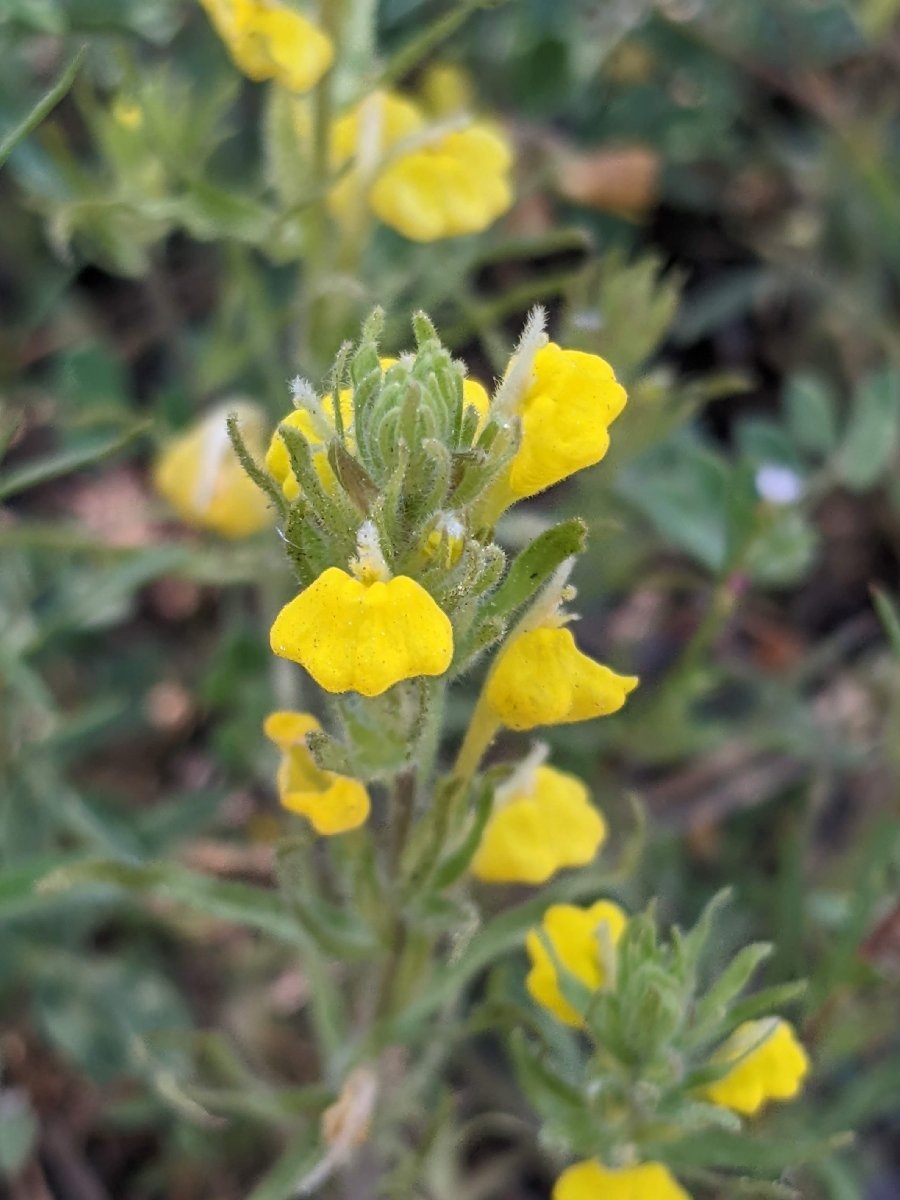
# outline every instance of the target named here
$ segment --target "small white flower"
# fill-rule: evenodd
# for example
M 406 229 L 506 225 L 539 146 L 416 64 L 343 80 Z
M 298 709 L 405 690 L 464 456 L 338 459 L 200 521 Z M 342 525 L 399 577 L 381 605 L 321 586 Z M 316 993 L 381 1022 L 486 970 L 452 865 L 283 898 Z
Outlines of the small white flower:
M 755 482 L 757 492 L 761 499 L 776 505 L 787 505 L 797 502 L 804 493 L 803 481 L 796 471 L 789 467 L 777 464 L 765 464 L 756 471 Z

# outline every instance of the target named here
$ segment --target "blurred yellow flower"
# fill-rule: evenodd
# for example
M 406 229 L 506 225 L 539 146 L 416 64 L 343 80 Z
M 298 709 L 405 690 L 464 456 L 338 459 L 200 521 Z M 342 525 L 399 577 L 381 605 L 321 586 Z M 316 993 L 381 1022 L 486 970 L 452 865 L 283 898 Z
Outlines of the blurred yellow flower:
M 274 0 L 199 0 L 239 69 L 254 82 L 273 80 L 288 90 L 299 93 L 308 91 L 316 85 L 332 64 L 334 51 L 331 39 L 313 23 L 293 8 Z
M 484 231 L 511 206 L 513 197 L 509 177 L 513 157 L 508 142 L 496 126 L 478 121 L 459 131 L 447 133 L 392 161 L 378 174 L 369 196 L 372 209 L 382 222 L 411 240 L 425 242 Z
M 153 486 L 188 525 L 212 530 L 226 537 L 235 539 L 249 536 L 270 525 L 274 517 L 265 497 L 245 473 L 235 454 L 227 433 L 226 420 L 230 411 L 237 414 L 239 427 L 249 450 L 257 456 L 262 453 L 264 425 L 261 414 L 252 406 L 245 403 L 226 403 L 216 408 L 165 447 L 155 462 L 152 472 Z
M 579 351 L 562 349 L 554 343 L 549 343 L 535 353 L 530 380 L 516 407 L 521 424 L 521 443 L 510 466 L 507 484 L 511 497 L 520 499 L 533 495 L 579 471 L 600 461 L 606 453 L 610 442 L 608 427 L 621 413 L 626 403 L 626 391 L 616 380 L 612 367 L 601 357 Z
M 501 722 L 509 728 L 522 731 L 538 726 L 577 722 L 614 713 L 624 706 L 626 697 L 638 684 L 637 677 L 619 675 L 578 650 L 571 632 L 563 627 L 541 627 L 516 636 L 502 651 L 487 681 L 485 698 Z
M 283 756 L 277 775 L 277 783 L 281 804 L 286 808 L 307 818 L 318 834 L 326 836 L 339 834 L 357 828 L 365 822 L 370 812 L 370 800 L 365 786 L 358 780 L 318 768 L 306 745 L 307 734 L 321 729 L 320 723 L 311 714 L 286 711 L 278 711 L 269 715 L 263 726 L 266 736 L 278 746 Z
M 774 1017 L 742 1023 L 712 1056 L 712 1063 L 735 1063 L 724 1076 L 704 1089 L 704 1096 L 714 1103 L 745 1115 L 756 1114 L 769 1100 L 789 1100 L 797 1095 L 809 1070 L 809 1059 L 790 1022 Z
M 362 581 L 333 566 L 280 611 L 271 629 L 271 649 L 278 655 L 301 664 L 326 691 L 337 693 L 353 690 L 369 697 L 379 695 L 401 680 L 423 675 L 439 676 L 449 668 L 453 653 L 452 623 L 432 598 L 415 580 L 402 575 L 383 581 L 374 578 Z
M 690 1200 L 690 1196 L 677 1182 L 664 1165 L 652 1162 L 618 1169 L 606 1169 L 596 1160 L 588 1160 L 570 1166 L 557 1180 L 552 1193 L 552 1200 Z
M 600 901 L 586 909 L 567 904 L 552 905 L 545 913 L 541 927 L 562 965 L 592 991 L 602 988 L 606 980 L 602 948 L 605 939 L 613 950 L 622 935 L 627 922 L 626 913 L 617 905 L 608 901 Z M 538 931 L 533 929 L 527 934 L 526 947 L 532 966 L 526 980 L 526 986 L 532 997 L 564 1023 L 577 1027 L 583 1025 L 582 1017 L 563 996 L 559 986 L 556 967 Z
M 120 126 L 133 131 L 139 129 L 143 125 L 144 117 L 143 110 L 138 102 L 121 93 L 114 101 L 111 108 L 111 112 L 114 119 Z
M 470 76 L 461 67 L 446 63 L 433 63 L 427 67 L 423 74 L 419 88 L 423 106 L 433 116 L 446 117 L 472 110 L 475 102 L 474 88 Z
M 474 120 L 460 130 L 430 131 L 428 117 L 413 101 L 395 92 L 375 93 L 334 123 L 331 141 L 331 164 L 336 173 L 353 161 L 331 192 L 329 202 L 334 214 L 343 219 L 353 213 L 361 195 L 383 223 L 412 240 L 427 242 L 484 230 L 513 204 L 510 177 L 512 150 L 501 130 L 490 122 Z
M 519 781 L 516 773 L 508 785 L 513 789 L 495 800 L 499 804 L 486 825 L 479 848 L 472 862 L 472 873 L 484 882 L 541 884 L 561 869 L 583 865 L 592 861 L 606 837 L 606 821 L 590 802 L 588 788 L 576 777 L 542 764 L 525 772 L 525 778 Z

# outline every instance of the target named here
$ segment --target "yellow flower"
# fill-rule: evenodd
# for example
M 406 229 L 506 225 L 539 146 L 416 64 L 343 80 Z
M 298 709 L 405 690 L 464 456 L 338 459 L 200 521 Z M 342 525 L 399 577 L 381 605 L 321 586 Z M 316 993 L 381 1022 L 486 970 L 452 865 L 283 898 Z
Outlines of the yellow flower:
M 601 988 L 606 981 L 601 949 L 603 939 L 607 939 L 613 948 L 618 943 L 627 922 L 627 916 L 618 905 L 608 901 L 600 901 L 586 909 L 564 903 L 551 906 L 544 915 L 542 929 L 554 949 L 561 964 L 592 991 Z M 582 1017 L 563 996 L 558 983 L 556 967 L 537 930 L 531 930 L 526 937 L 526 946 L 532 965 L 526 981 L 527 989 L 534 999 L 565 1023 L 576 1027 L 582 1025 Z
M 369 194 L 371 207 L 380 220 L 410 240 L 426 242 L 483 231 L 512 205 L 512 193 L 509 177 L 512 160 L 509 144 L 501 132 L 487 122 L 477 121 L 462 130 L 445 134 L 406 154 L 400 155 L 379 173 Z
M 472 862 L 472 873 L 482 881 L 494 883 L 518 882 L 532 884 L 543 883 L 562 868 L 584 865 L 592 861 L 606 837 L 606 822 L 590 802 L 588 790 L 579 778 L 541 764 L 529 772 L 523 784 L 501 799 L 501 804 L 488 821 L 478 850 Z
M 516 405 L 521 424 L 521 443 L 510 466 L 507 485 L 513 499 L 521 499 L 535 494 L 602 459 L 610 446 L 608 427 L 622 411 L 627 399 L 625 390 L 616 380 L 612 367 L 601 357 L 579 351 L 563 349 L 551 342 L 535 353 L 530 383 Z
M 503 724 L 513 730 L 526 730 L 538 726 L 576 722 L 614 713 L 624 705 L 626 697 L 638 684 L 637 677 L 619 675 L 580 652 L 570 631 L 565 628 L 541 627 L 519 635 L 502 651 L 486 685 L 486 699 Z
M 490 398 L 485 388 L 476 380 L 466 377 L 463 381 L 463 399 L 464 407 L 471 407 L 475 409 L 479 417 L 476 433 L 480 433 L 487 423 L 490 407 Z
M 401 680 L 422 675 L 441 675 L 449 668 L 453 653 L 452 623 L 432 598 L 415 580 L 401 575 L 385 581 L 362 581 L 333 566 L 281 610 L 271 629 L 271 647 L 276 654 L 300 663 L 327 692 L 356 691 L 368 697 L 379 695 Z
M 791 1024 L 776 1017 L 742 1023 L 713 1055 L 712 1063 L 735 1063 L 724 1076 L 704 1089 L 705 1096 L 714 1103 L 746 1115 L 756 1114 L 768 1100 L 789 1100 L 797 1095 L 809 1070 L 809 1059 Z
M 352 217 L 361 198 L 384 223 L 412 240 L 426 242 L 484 230 L 512 205 L 512 195 L 509 175 L 512 162 L 511 147 L 502 132 L 488 121 L 473 121 L 461 130 L 428 136 L 428 117 L 413 101 L 395 92 L 381 92 L 371 96 L 335 122 L 331 134 L 331 166 L 336 173 L 353 160 L 353 166 L 344 173 L 329 195 L 329 205 L 338 218 Z M 303 113 L 298 113 L 298 129 L 303 130 L 308 123 Z
M 652 1162 L 618 1169 L 606 1169 L 596 1160 L 588 1160 L 570 1166 L 557 1180 L 552 1193 L 552 1200 L 691 1200 L 690 1196 L 677 1182 L 664 1165 Z
M 370 812 L 370 800 L 365 786 L 357 780 L 317 767 L 307 747 L 306 735 L 321 729 L 320 723 L 311 714 L 285 711 L 278 711 L 269 715 L 263 726 L 266 735 L 284 753 L 276 778 L 281 804 L 286 808 L 307 817 L 317 833 L 327 836 L 338 834 L 357 828 L 365 822 Z
M 270 525 L 273 518 L 266 499 L 245 473 L 234 452 L 227 433 L 226 419 L 229 412 L 236 411 L 240 429 L 251 453 L 261 453 L 263 442 L 263 421 L 257 410 L 251 406 L 237 403 L 219 406 L 168 445 L 159 456 L 151 472 L 154 487 L 188 525 L 208 529 L 230 538 L 246 537 Z
M 376 164 L 394 147 L 423 130 L 426 124 L 425 116 L 413 101 L 397 92 L 384 91 L 373 93 L 359 104 L 335 120 L 331 128 L 330 141 L 331 166 L 337 171 L 353 159 L 362 159 Z
M 474 104 L 474 91 L 471 80 L 467 73 L 459 67 L 448 63 L 435 63 L 427 67 L 423 75 L 419 90 L 424 107 L 434 116 L 447 117 L 472 109 Z
M 134 100 L 129 98 L 122 93 L 114 101 L 111 108 L 111 112 L 114 119 L 120 126 L 132 131 L 139 129 L 143 125 L 144 115 L 141 106 Z
M 318 427 L 312 415 L 305 408 L 295 408 L 278 423 L 300 430 L 311 447 L 313 464 L 325 488 L 333 487 L 335 482 L 327 454 L 327 443 L 334 432 L 333 425 L 326 437 L 326 431 Z M 280 485 L 287 499 L 294 500 L 299 495 L 300 487 L 292 470 L 287 448 L 277 428 L 273 435 L 265 457 L 266 468 Z M 344 430 L 352 429 L 353 415 L 352 389 L 344 389 L 338 394 Z M 322 398 L 322 408 L 327 418 L 333 423 L 334 415 L 333 397 L 329 395 Z
M 335 53 L 330 38 L 299 12 L 275 0 L 199 0 L 239 69 L 253 81 L 274 80 L 290 92 L 306 92 L 316 85 L 331 65 Z

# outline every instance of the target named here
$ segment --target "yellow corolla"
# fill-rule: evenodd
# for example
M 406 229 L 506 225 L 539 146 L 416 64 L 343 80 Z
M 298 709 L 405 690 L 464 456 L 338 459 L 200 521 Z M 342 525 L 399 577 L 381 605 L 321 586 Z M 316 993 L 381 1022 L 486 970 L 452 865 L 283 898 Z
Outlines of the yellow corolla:
M 280 611 L 271 629 L 270 642 L 275 654 L 301 664 L 324 689 L 335 694 L 353 690 L 369 697 L 379 695 L 402 680 L 419 676 L 439 676 L 449 668 L 453 653 L 452 623 L 433 599 L 415 580 L 402 575 L 386 580 L 362 581 L 337 568 L 330 568 Z
M 735 1063 L 722 1078 L 704 1088 L 704 1095 L 714 1103 L 744 1115 L 754 1115 L 770 1100 L 790 1100 L 799 1093 L 810 1066 L 808 1057 L 791 1024 L 779 1018 L 768 1018 L 742 1023 L 712 1057 L 712 1063 Z
M 603 939 L 607 939 L 612 948 L 617 944 L 627 924 L 626 913 L 617 905 L 608 901 L 600 901 L 586 909 L 567 904 L 552 905 L 543 916 L 542 929 L 563 966 L 592 991 L 602 987 L 606 979 L 601 949 Z M 566 1024 L 577 1027 L 583 1025 L 582 1017 L 563 996 L 559 986 L 556 967 L 538 931 L 532 929 L 526 937 L 526 947 L 532 966 L 526 980 L 527 989 L 534 999 Z
M 322 729 L 320 724 L 312 714 L 286 711 L 278 711 L 269 715 L 264 724 L 264 733 L 282 750 L 283 757 L 277 773 L 277 783 L 280 801 L 285 808 L 305 816 L 319 835 L 329 836 L 343 833 L 358 827 L 366 821 L 370 811 L 369 795 L 364 785 L 356 779 L 319 769 L 306 746 L 307 734 Z
M 464 407 L 473 407 L 478 414 L 479 419 L 476 431 L 479 434 L 487 423 L 490 409 L 490 398 L 484 386 L 476 380 L 466 377 L 463 382 L 463 401 Z
M 227 433 L 226 420 L 230 412 L 236 413 L 240 430 L 250 451 L 255 454 L 262 452 L 264 424 L 261 414 L 252 406 L 242 403 L 220 405 L 164 448 L 153 467 L 152 478 L 154 487 L 188 525 L 209 529 L 229 538 L 236 539 L 249 536 L 272 524 L 273 515 L 266 498 L 246 474 L 236 456 Z
M 487 681 L 486 694 L 487 701 L 501 722 L 513 730 L 527 730 L 538 726 L 577 722 L 614 713 L 624 706 L 626 697 L 638 684 L 637 677 L 619 675 L 578 650 L 571 632 L 565 627 L 541 627 L 518 635 L 501 653 Z
M 427 116 L 415 102 L 397 92 L 375 93 L 333 124 L 330 149 L 332 169 L 344 172 L 329 194 L 329 205 L 338 218 L 345 218 L 357 211 L 361 200 L 387 225 L 412 240 L 426 242 L 484 230 L 513 204 L 510 177 L 512 154 L 510 144 L 500 129 L 490 122 L 473 120 L 463 129 L 431 135 Z M 299 116 L 301 127 L 306 123 L 303 112 Z
M 606 453 L 610 442 L 608 427 L 622 412 L 627 398 L 625 390 L 616 380 L 612 367 L 600 356 L 562 348 L 551 342 L 535 353 L 530 382 L 517 403 L 516 410 L 521 422 L 521 442 L 510 467 L 506 483 L 513 499 L 521 499 L 533 495 L 600 461 Z
M 475 91 L 470 76 L 461 68 L 453 64 L 445 63 L 435 63 L 428 66 L 423 73 L 419 89 L 422 104 L 432 116 L 447 117 L 472 110 L 475 104 Z
M 652 1162 L 616 1169 L 608 1169 L 595 1160 L 587 1160 L 570 1166 L 557 1180 L 552 1193 L 552 1200 L 691 1200 L 690 1196 L 677 1182 L 664 1165 Z
M 378 174 L 369 194 L 370 206 L 382 222 L 411 240 L 429 242 L 483 231 L 511 207 L 513 197 L 509 175 L 513 157 L 508 141 L 498 129 L 489 123 L 478 121 L 459 131 L 444 134 L 408 153 L 399 155 Z
M 606 822 L 590 801 L 588 789 L 578 778 L 549 766 L 539 765 L 529 772 L 513 793 L 501 797 L 499 806 L 488 821 L 471 867 L 473 875 L 485 882 L 538 884 L 546 881 L 559 870 L 591 863 L 606 836 Z
M 273 80 L 289 91 L 300 93 L 308 91 L 317 84 L 332 64 L 334 49 L 330 38 L 311 21 L 293 8 L 274 0 L 199 0 L 239 69 L 254 82 Z
M 327 455 L 327 443 L 334 432 L 333 426 L 327 431 L 319 427 L 310 413 L 305 408 L 295 408 L 278 423 L 300 430 L 311 447 L 313 464 L 323 485 L 328 488 L 334 485 L 334 477 Z M 283 439 L 277 428 L 271 439 L 265 458 L 266 468 L 280 485 L 287 499 L 294 500 L 299 495 L 300 486 L 292 470 L 289 455 Z M 343 389 L 339 395 L 340 409 L 344 430 L 352 429 L 353 413 L 352 389 Z M 329 395 L 322 398 L 322 410 L 331 423 L 334 418 L 333 396 Z
M 339 169 L 355 158 L 357 167 L 378 164 L 387 153 L 400 143 L 422 131 L 426 125 L 425 115 L 414 101 L 396 91 L 379 91 L 371 94 L 360 103 L 336 119 L 331 127 L 330 152 L 333 168 Z

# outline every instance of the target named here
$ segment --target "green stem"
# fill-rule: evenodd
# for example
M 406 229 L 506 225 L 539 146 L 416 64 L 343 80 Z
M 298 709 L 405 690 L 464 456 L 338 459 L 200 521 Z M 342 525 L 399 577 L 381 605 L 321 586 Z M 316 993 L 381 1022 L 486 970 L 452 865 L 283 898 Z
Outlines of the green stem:
M 322 356 L 319 348 L 323 345 L 324 299 L 322 292 L 330 270 L 333 253 L 328 206 L 328 186 L 330 171 L 330 145 L 333 116 L 333 93 L 334 71 L 333 67 L 320 81 L 313 93 L 313 118 L 312 189 L 315 198 L 309 209 L 308 236 L 301 303 L 300 341 L 301 357 L 305 364 L 317 364 Z M 322 0 L 320 7 L 320 23 L 335 45 L 335 60 L 339 62 L 344 8 L 343 0 Z
M 462 787 L 467 787 L 479 767 L 482 758 L 500 728 L 500 722 L 491 709 L 483 690 L 477 703 L 457 757 L 452 774 L 453 781 Z
M 393 886 L 398 874 L 403 852 L 407 843 L 415 810 L 416 784 L 417 773 L 414 768 L 402 773 L 395 781 L 391 809 L 390 842 L 388 859 L 389 887 Z
M 277 321 L 264 286 L 247 246 L 231 240 L 226 245 L 227 258 L 232 275 L 244 298 L 243 311 L 245 315 L 247 341 L 250 359 L 255 363 L 260 380 L 275 411 L 282 411 L 288 407 L 288 388 L 278 364 L 280 358 L 279 349 L 273 336 L 277 325 Z

